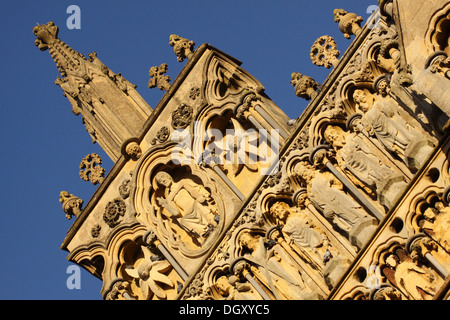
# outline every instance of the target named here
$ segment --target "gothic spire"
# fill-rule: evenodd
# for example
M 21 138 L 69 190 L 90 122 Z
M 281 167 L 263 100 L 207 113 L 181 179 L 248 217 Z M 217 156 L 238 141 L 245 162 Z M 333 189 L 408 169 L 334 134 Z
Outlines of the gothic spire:
M 55 84 L 61 87 L 64 93 L 71 103 L 73 113 L 77 115 L 82 114 L 82 122 L 95 144 L 97 141 L 114 162 L 120 157 L 123 144 L 139 136 L 143 128 L 142 127 L 152 111 L 150 107 L 140 95 L 135 91 L 136 86 L 127 81 L 120 73 L 114 73 L 99 60 L 95 52 L 88 55 L 88 59 L 80 53 L 74 50 L 58 38 L 58 27 L 51 21 L 46 24 L 35 26 L 32 31 L 36 36 L 35 44 L 42 52 L 48 49 L 60 73 L 60 77 L 56 78 Z

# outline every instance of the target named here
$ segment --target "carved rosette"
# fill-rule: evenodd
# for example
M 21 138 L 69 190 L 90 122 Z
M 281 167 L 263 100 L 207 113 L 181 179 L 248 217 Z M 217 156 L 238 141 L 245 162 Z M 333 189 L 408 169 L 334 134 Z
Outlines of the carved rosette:
M 85 181 L 89 181 L 95 185 L 103 182 L 104 179 L 105 169 L 101 167 L 102 161 L 101 157 L 98 154 L 92 153 L 83 158 L 79 166 L 81 170 L 79 172 L 80 178 Z
M 107 204 L 105 208 L 105 211 L 103 215 L 103 219 L 108 226 L 112 228 L 119 224 L 121 219 L 124 215 L 126 211 L 126 206 L 125 202 L 121 199 L 115 199 Z
M 169 127 L 164 126 L 157 132 L 156 137 L 157 138 L 152 139 L 151 144 L 154 145 L 158 142 L 161 143 L 166 142 L 170 135 Z
M 183 129 L 187 127 L 191 122 L 193 118 L 193 108 L 190 106 L 183 103 L 172 113 L 172 127 L 175 129 Z

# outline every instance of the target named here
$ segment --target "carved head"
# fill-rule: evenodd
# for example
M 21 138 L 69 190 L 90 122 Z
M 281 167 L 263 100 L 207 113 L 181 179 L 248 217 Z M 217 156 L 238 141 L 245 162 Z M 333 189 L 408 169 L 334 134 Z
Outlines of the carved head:
M 353 94 L 353 99 L 361 111 L 366 112 L 371 109 L 371 100 L 369 95 L 364 90 L 360 89 L 356 89 Z
M 341 128 L 337 126 L 328 126 L 324 132 L 324 136 L 325 140 L 333 146 L 338 148 L 342 148 L 346 143 L 345 138 L 346 140 L 346 132 Z
M 239 240 L 239 241 L 242 246 L 247 248 L 253 252 L 254 251 L 258 248 L 259 242 L 257 238 L 253 236 L 248 232 L 246 232 L 242 234 Z
M 46 24 L 40 25 L 33 27 L 33 33 L 38 37 L 35 41 L 35 45 L 42 51 L 46 50 L 51 43 L 52 42 L 56 39 L 57 39 L 58 31 L 58 27 L 51 21 Z
M 306 164 L 302 163 L 297 163 L 293 171 L 296 176 L 308 183 L 314 178 L 314 171 L 311 167 Z
M 286 220 L 290 213 L 290 206 L 286 203 L 282 201 L 279 201 L 277 202 L 271 206 L 270 211 L 271 215 L 277 218 L 282 221 L 286 221 Z
M 161 171 L 156 174 L 155 179 L 158 184 L 163 186 L 167 188 L 171 186 L 173 182 L 173 180 L 171 176 L 166 172 Z
M 215 284 L 216 287 L 219 293 L 223 296 L 228 296 L 230 293 L 233 287 L 232 286 L 229 282 L 228 278 L 226 276 L 222 276 L 218 278 Z
M 386 264 L 391 267 L 394 268 L 398 265 L 398 257 L 393 254 L 389 255 L 386 259 Z

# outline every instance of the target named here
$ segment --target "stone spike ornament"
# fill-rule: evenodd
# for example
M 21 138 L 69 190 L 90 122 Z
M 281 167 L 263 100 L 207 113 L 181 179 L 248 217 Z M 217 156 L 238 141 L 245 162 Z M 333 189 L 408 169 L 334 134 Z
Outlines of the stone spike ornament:
M 33 32 L 36 36 L 35 45 L 42 51 L 48 50 L 60 73 L 55 82 L 63 91 L 64 95 L 72 105 L 72 112 L 76 115 L 81 115 L 83 123 L 91 138 L 93 143 L 98 143 L 114 162 L 121 156 L 121 148 L 124 142 L 131 138 L 139 136 L 143 125 L 152 112 L 151 108 L 138 93 L 135 86 L 128 81 L 119 73 L 115 73 L 102 63 L 95 52 L 89 54 L 89 58 L 76 51 L 58 38 L 58 27 L 51 21 L 46 24 L 38 25 L 33 27 Z
M 86 61 L 86 59 L 83 55 L 69 47 L 69 46 L 58 38 L 59 28 L 51 21 L 46 24 L 33 27 L 33 32 L 37 37 L 35 44 L 42 52 L 48 49 L 50 54 L 57 66 L 59 71 L 63 77 L 67 76 L 67 71 L 76 71 L 83 65 L 82 61 Z
M 169 45 L 173 47 L 174 47 L 174 53 L 176 54 L 177 58 L 178 61 L 181 62 L 185 59 L 189 59 L 191 55 L 192 57 L 193 52 L 193 48 L 195 44 L 195 42 L 181 37 L 177 35 L 173 34 L 169 36 Z
M 361 23 L 363 22 L 363 18 L 359 16 L 354 13 L 350 13 L 342 9 L 334 9 L 334 21 L 339 23 L 339 27 L 340 31 L 344 34 L 345 38 L 350 39 L 351 35 L 357 36 L 362 32 Z
M 295 95 L 306 100 L 310 100 L 317 96 L 317 90 L 319 86 L 319 83 L 315 81 L 312 77 L 306 76 L 298 72 L 296 72 L 291 74 L 291 85 L 295 87 Z

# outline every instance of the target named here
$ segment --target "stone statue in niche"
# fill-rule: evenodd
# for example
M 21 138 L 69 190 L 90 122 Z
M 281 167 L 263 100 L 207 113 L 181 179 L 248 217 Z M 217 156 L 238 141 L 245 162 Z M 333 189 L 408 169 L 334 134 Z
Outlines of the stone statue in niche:
M 376 137 L 381 144 L 391 153 L 397 155 L 411 170 L 415 171 L 419 169 L 431 151 L 433 147 L 429 141 L 418 131 L 410 124 L 402 118 L 398 110 L 399 106 L 392 98 L 388 97 L 378 99 L 366 90 L 356 89 L 353 94 L 353 98 L 356 104 L 356 111 L 362 113 L 363 115 L 360 121 L 364 132 L 370 136 Z
M 426 230 L 430 234 L 431 232 L 431 237 L 443 247 L 446 252 L 450 254 L 450 207 L 446 206 L 441 202 L 436 202 L 434 206 L 429 208 L 425 210 L 424 215 L 425 220 L 422 225 L 422 229 Z
M 294 169 L 294 174 L 305 183 L 309 199 L 316 208 L 336 227 L 341 230 L 348 236 L 351 243 L 360 247 L 369 239 L 375 228 L 376 220 L 367 214 L 363 208 L 350 196 L 344 190 L 343 184 L 330 172 L 316 170 L 311 166 L 305 163 L 298 163 Z
M 223 298 L 225 300 L 258 300 L 262 299 L 254 292 L 254 290 L 251 285 L 247 282 L 240 282 L 238 277 L 234 275 L 228 277 L 224 275 L 218 278 L 215 283 L 215 286 L 218 292 Z
M 361 186 L 369 195 L 374 196 L 379 195 L 382 204 L 390 207 L 397 194 L 406 188 L 407 184 L 405 180 L 401 174 L 396 172 L 381 162 L 379 158 L 372 151 L 362 138 L 356 134 L 345 132 L 340 126 L 329 126 L 325 129 L 324 136 L 325 140 L 336 149 L 336 159 L 341 169 L 350 173 L 350 176 L 355 184 Z
M 434 284 L 435 280 L 435 276 L 425 267 L 419 265 L 401 249 L 397 249 L 395 254 L 389 255 L 386 260 L 387 267 L 383 269 L 383 272 L 389 280 L 394 285 L 407 296 L 415 300 L 431 300 L 437 290 Z
M 168 219 L 175 220 L 190 237 L 197 241 L 200 245 L 205 242 L 208 237 L 218 225 L 219 217 L 219 210 L 209 192 L 202 186 L 189 179 L 185 179 L 175 182 L 169 173 L 161 171 L 155 175 L 155 180 L 159 188 L 163 188 L 163 196 L 155 198 L 162 209 L 161 211 Z
M 315 269 L 322 272 L 323 267 L 333 256 L 330 250 L 334 251 L 330 244 L 328 239 L 325 233 L 314 225 L 305 212 L 306 208 L 304 206 L 301 208 L 292 208 L 286 203 L 282 201 L 278 201 L 270 207 L 270 214 L 278 219 L 278 224 L 282 225 L 282 234 L 286 240 L 297 254 L 298 255 Z M 302 196 L 306 196 L 305 192 Z
M 295 263 L 288 255 L 281 246 L 277 244 L 268 249 L 265 245 L 264 238 L 245 231 L 240 237 L 239 242 L 241 246 L 251 253 L 244 256 L 251 262 L 251 271 L 254 277 L 258 280 L 275 295 L 278 300 L 305 300 L 320 299 L 319 295 L 311 290 L 305 283 Z

